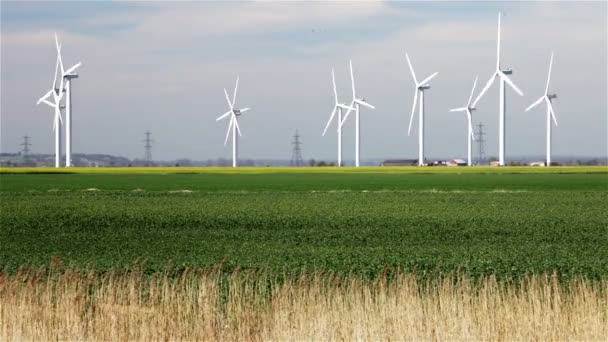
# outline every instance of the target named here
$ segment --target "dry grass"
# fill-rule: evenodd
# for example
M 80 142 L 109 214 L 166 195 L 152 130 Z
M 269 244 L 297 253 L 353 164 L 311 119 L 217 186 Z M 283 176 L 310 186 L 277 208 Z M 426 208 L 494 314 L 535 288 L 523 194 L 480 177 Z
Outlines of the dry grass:
M 216 271 L 188 270 L 176 277 L 163 273 L 145 276 L 139 273 L 107 273 L 102 275 L 92 272 L 65 270 L 61 272 L 21 271 L 12 275 L 0 275 L 0 340 L 302 340 L 596 340 L 606 341 L 608 334 L 608 281 L 592 282 L 580 278 L 561 285 L 555 276 L 533 275 L 517 283 L 501 284 L 491 277 L 474 282 L 466 276 L 450 276 L 441 280 L 422 282 L 413 274 L 400 274 L 388 283 L 384 280 L 370 281 L 327 275 L 306 276 L 281 282 L 270 281 L 266 275 L 241 272 L 226 278 Z

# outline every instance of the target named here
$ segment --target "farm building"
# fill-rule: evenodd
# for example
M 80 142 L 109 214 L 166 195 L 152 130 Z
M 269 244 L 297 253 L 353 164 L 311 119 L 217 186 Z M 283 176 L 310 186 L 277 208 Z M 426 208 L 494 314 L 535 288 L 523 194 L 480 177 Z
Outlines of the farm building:
M 453 159 L 446 162 L 447 166 L 467 166 L 467 162 L 465 160 L 459 159 Z

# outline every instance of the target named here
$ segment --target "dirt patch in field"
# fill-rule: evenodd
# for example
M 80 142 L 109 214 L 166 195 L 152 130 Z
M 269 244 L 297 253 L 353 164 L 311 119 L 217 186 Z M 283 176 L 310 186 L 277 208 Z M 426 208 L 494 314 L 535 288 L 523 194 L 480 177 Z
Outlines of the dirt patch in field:
M 174 190 L 168 192 L 170 193 L 191 193 L 194 191 L 186 189 L 181 189 L 183 190 Z

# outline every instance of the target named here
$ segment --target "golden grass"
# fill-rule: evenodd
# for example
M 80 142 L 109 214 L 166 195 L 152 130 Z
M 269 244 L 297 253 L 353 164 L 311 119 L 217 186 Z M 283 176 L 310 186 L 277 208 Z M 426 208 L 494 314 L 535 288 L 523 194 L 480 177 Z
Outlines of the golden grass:
M 329 275 L 304 276 L 280 282 L 270 281 L 266 276 L 254 273 L 239 273 L 223 279 L 217 271 L 186 271 L 177 277 L 162 273 L 146 276 L 136 272 L 126 273 L 111 272 L 102 275 L 92 272 L 68 270 L 62 272 L 22 271 L 15 274 L 0 276 L 0 340 L 259 340 L 498 340 L 606 340 L 608 333 L 608 281 L 592 282 L 580 278 L 561 285 L 556 276 L 534 275 L 515 283 L 502 284 L 490 277 L 474 282 L 466 276 L 448 276 L 441 280 L 422 282 L 413 274 L 400 274 L 388 283 L 384 280 L 366 281 L 351 277 L 333 277 Z
M 260 173 L 441 173 L 560 173 L 608 173 L 608 166 L 564 166 L 542 167 L 518 166 L 495 167 L 489 166 L 455 167 L 428 167 L 408 166 L 390 167 L 366 166 L 357 168 L 352 166 L 342 167 L 269 167 L 240 167 L 236 168 L 228 167 L 98 167 L 82 167 L 64 168 L 42 167 L 0 167 L 0 173 L 89 173 L 112 174 L 171 173 L 247 173 L 251 174 Z

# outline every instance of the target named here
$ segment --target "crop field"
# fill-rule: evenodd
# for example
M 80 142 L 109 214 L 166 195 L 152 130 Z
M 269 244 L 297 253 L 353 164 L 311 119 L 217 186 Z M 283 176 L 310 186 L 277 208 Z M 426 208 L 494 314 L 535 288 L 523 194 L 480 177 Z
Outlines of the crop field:
M 351 340 L 355 339 L 496 340 L 602 340 L 608 331 L 608 168 L 370 168 L 229 168 L 0 169 L 0 340 Z
M 236 267 L 264 269 L 285 274 L 304 271 L 328 271 L 372 277 L 388 266 L 425 272 L 461 270 L 474 276 L 492 274 L 502 277 L 516 277 L 531 272 L 557 272 L 562 276 L 582 275 L 593 278 L 608 277 L 608 168 L 593 168 L 529 168 L 534 173 L 522 173 L 522 168 L 493 168 L 470 168 L 457 168 L 397 168 L 333 169 L 326 172 L 271 168 L 247 168 L 242 172 L 226 169 L 193 168 L 183 174 L 181 168 L 119 169 L 92 172 L 88 169 L 69 169 L 70 173 L 57 173 L 52 169 L 15 170 L 3 169 L 0 178 L 1 221 L 0 258 L 4 270 L 13 271 L 24 265 L 35 267 L 48 264 L 53 256 L 72 266 L 88 266 L 101 270 L 129 267 L 137 259 L 149 273 L 169 268 L 204 267 L 220 264 L 229 272 Z

